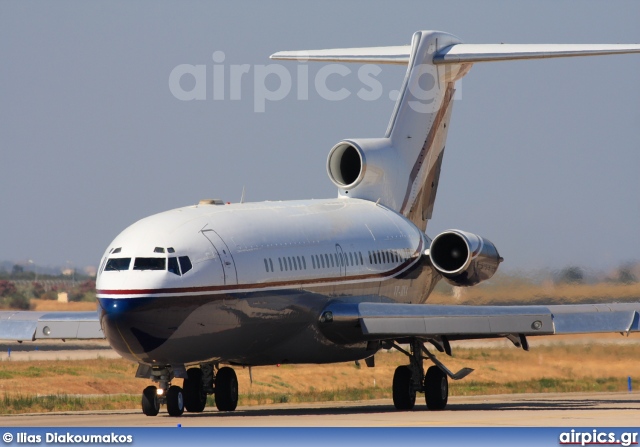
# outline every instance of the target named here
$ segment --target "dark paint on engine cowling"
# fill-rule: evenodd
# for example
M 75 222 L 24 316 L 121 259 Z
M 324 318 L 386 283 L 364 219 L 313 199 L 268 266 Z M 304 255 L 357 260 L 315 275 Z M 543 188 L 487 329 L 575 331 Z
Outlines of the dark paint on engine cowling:
M 494 244 L 488 240 L 472 233 L 456 230 L 448 230 L 435 237 L 431 244 L 429 253 L 434 268 L 443 276 L 446 281 L 455 286 L 462 287 L 472 286 L 489 279 L 494 275 L 503 259 L 499 254 Z

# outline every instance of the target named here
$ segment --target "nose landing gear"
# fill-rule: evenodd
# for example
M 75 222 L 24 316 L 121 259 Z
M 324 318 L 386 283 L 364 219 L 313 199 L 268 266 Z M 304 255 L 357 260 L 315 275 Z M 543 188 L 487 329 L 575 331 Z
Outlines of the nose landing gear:
M 229 367 L 225 367 L 218 369 L 217 364 L 201 364 L 199 368 L 190 368 L 185 371 L 184 367 L 176 368 L 169 365 L 165 367 L 154 367 L 140 364 L 135 377 L 147 378 L 156 382 L 158 386 L 148 386 L 143 391 L 141 404 L 143 413 L 148 416 L 156 416 L 162 404 L 166 404 L 168 415 L 173 416 L 181 416 L 185 410 L 189 412 L 201 412 L 205 409 L 208 395 L 213 393 L 218 411 L 235 411 L 238 401 L 238 381 L 235 371 Z M 171 380 L 177 377 L 184 378 L 183 387 L 171 385 Z

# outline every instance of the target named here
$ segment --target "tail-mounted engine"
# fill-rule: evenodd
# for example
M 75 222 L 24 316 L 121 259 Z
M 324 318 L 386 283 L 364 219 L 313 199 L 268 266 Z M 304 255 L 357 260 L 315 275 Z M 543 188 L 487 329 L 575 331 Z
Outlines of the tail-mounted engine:
M 330 179 L 339 189 L 339 196 L 358 198 L 373 201 L 381 200 L 382 203 L 395 209 L 398 200 L 396 190 L 398 186 L 393 184 L 395 176 L 389 173 L 398 173 L 398 155 L 389 138 L 376 138 L 374 139 L 356 139 L 344 140 L 335 145 L 330 151 L 327 162 L 327 171 Z
M 449 230 L 434 237 L 430 247 L 430 257 L 433 265 L 440 274 L 451 284 L 455 286 L 472 286 L 491 278 L 497 270 L 503 259 L 499 255 L 495 246 L 490 241 L 472 233 L 465 232 L 458 230 Z

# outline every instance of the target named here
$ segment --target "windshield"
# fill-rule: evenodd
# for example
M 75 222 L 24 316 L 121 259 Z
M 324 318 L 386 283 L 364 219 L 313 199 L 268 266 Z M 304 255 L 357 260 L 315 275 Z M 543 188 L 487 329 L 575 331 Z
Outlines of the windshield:
M 133 270 L 166 270 L 166 258 L 135 258 Z
M 128 270 L 131 262 L 131 258 L 110 258 L 107 262 L 105 267 L 105 271 L 115 271 Z

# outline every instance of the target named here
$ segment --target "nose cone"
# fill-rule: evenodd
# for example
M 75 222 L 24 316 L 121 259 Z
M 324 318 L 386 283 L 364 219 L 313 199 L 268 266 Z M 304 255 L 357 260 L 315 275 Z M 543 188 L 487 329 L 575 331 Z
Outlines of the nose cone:
M 125 298 L 121 299 L 107 298 L 99 298 L 101 309 L 101 318 L 105 336 L 112 347 L 122 356 L 135 361 L 148 363 L 154 360 L 154 353 L 167 341 L 174 331 L 176 326 L 166 318 L 167 311 L 158 308 L 154 298 Z

